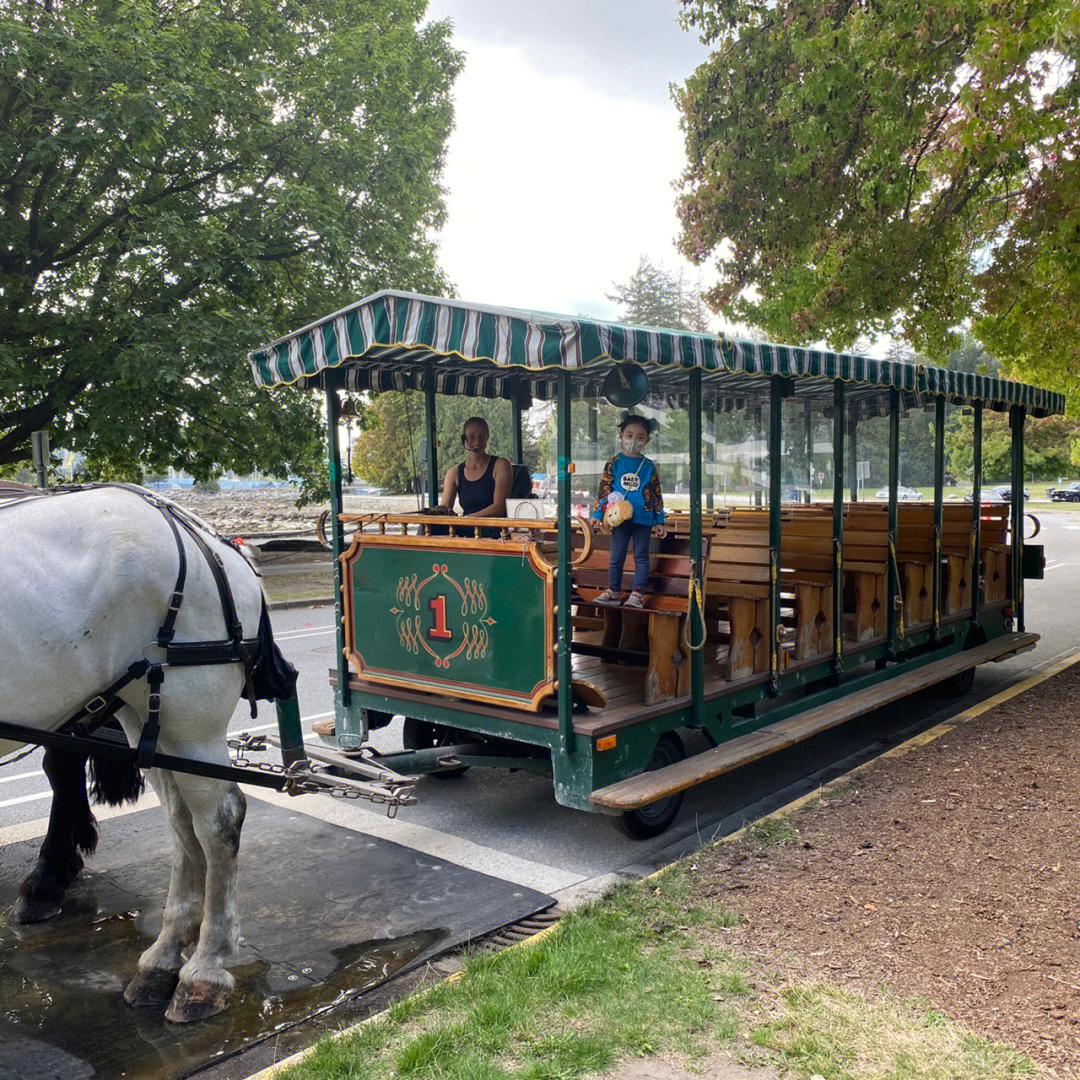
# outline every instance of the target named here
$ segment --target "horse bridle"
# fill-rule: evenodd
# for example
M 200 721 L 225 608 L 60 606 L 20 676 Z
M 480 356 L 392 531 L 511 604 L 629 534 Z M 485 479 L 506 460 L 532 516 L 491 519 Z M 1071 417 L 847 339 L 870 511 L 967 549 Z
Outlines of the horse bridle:
M 173 503 L 135 485 L 117 482 L 66 485 L 46 490 L 7 482 L 0 482 L 0 511 L 24 502 L 100 489 L 117 489 L 131 493 L 159 511 L 169 526 L 177 546 L 179 567 L 176 583 L 166 613 L 155 640 L 147 647 L 158 646 L 164 651 L 164 660 L 156 662 L 144 657 L 130 665 L 127 671 L 54 730 L 59 734 L 92 733 L 109 720 L 121 705 L 119 693 L 131 683 L 146 676 L 149 689 L 147 720 L 137 747 L 137 762 L 140 767 L 149 768 L 154 755 L 160 728 L 161 688 L 166 668 L 238 663 L 243 664 L 246 695 L 249 699 L 253 719 L 257 714 L 254 680 L 255 662 L 260 641 L 258 637 L 245 639 L 221 556 L 206 543 L 203 532 L 231 547 L 236 546 Z M 229 639 L 198 642 L 174 642 L 175 623 L 182 604 L 187 574 L 187 556 L 180 529 L 191 537 L 203 555 L 214 577 Z M 245 565 L 257 577 L 258 571 L 245 559 Z

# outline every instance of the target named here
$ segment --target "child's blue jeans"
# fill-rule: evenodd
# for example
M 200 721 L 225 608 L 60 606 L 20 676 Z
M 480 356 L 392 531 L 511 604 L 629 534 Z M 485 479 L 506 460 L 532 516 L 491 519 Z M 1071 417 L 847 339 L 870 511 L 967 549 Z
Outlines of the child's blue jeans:
M 609 578 L 609 587 L 616 591 L 621 590 L 623 569 L 629 545 L 632 537 L 635 562 L 633 591 L 644 592 L 650 573 L 650 562 L 649 553 L 652 525 L 648 524 L 639 524 L 631 521 L 612 529 L 610 551 Z

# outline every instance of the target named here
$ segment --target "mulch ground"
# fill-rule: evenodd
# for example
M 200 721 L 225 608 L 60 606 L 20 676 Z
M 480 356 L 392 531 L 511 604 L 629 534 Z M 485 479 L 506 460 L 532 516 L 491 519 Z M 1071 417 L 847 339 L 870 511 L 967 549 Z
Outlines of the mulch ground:
M 819 977 L 870 993 L 884 985 L 903 995 L 920 995 L 973 1032 L 1013 1045 L 1060 1073 L 1080 1071 L 1080 664 L 899 757 L 880 760 L 814 807 L 795 814 L 797 840 L 766 848 L 748 838 L 719 846 L 696 858 L 699 893 L 741 913 L 745 922 L 723 934 L 723 945 L 737 952 L 752 953 L 794 978 Z

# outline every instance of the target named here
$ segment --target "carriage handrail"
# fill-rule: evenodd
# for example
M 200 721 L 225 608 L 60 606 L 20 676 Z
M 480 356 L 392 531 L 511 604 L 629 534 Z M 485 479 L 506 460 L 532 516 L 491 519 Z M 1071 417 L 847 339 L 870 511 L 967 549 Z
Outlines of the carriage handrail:
M 558 522 L 553 519 L 537 519 L 478 517 L 460 517 L 453 514 L 425 513 L 401 514 L 372 512 L 368 513 L 344 513 L 338 516 L 341 523 L 358 525 L 361 532 L 370 531 L 374 526 L 378 534 L 386 534 L 386 526 L 399 526 L 401 531 L 390 535 L 408 535 L 409 526 L 417 526 L 423 530 L 419 535 L 431 536 L 431 526 L 438 526 L 449 530 L 449 537 L 461 539 L 481 538 L 483 529 L 495 528 L 511 533 L 525 532 L 539 534 L 558 533 Z M 571 566 L 578 566 L 585 562 L 591 554 L 593 541 L 592 527 L 588 519 L 572 516 L 569 523 L 582 531 L 583 544 L 581 551 L 571 562 Z

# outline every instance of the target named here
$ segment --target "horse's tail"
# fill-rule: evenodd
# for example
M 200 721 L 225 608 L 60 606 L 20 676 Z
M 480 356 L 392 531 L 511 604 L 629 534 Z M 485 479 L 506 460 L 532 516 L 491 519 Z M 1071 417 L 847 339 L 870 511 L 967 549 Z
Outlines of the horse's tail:
M 144 791 L 145 780 L 138 766 L 132 761 L 125 761 L 98 751 L 91 751 L 89 758 L 90 792 L 95 802 L 115 807 L 125 802 L 135 802 Z

